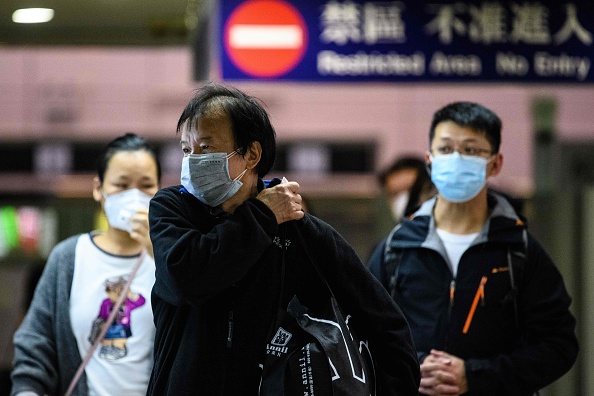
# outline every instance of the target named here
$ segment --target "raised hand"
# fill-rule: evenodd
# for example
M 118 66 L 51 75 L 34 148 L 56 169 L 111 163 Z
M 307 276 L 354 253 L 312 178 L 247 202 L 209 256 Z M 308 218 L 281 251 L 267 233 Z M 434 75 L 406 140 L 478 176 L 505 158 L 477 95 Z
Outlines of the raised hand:
M 299 184 L 296 182 L 284 182 L 273 187 L 267 188 L 261 191 L 256 198 L 265 203 L 274 213 L 279 225 L 287 221 L 302 219 L 304 215 L 301 204 L 302 198 L 298 192 L 300 188 Z

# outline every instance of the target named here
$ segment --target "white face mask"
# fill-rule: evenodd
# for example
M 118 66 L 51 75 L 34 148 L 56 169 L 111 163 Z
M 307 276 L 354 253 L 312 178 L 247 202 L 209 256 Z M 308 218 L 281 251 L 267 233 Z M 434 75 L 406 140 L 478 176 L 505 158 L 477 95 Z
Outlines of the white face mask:
M 104 209 L 109 225 L 114 228 L 130 232 L 132 231 L 131 219 L 140 209 L 144 209 L 148 210 L 150 201 L 152 197 L 144 193 L 138 189 L 134 188 L 120 192 L 107 195 L 103 193 L 105 197 Z
M 247 170 L 244 170 L 239 176 L 234 179 L 230 178 L 228 167 L 228 159 L 235 155 L 236 150 L 229 154 L 223 153 L 197 154 L 191 154 L 183 158 L 182 162 L 181 179 L 181 183 L 186 190 L 208 206 L 215 207 L 221 204 L 236 194 L 243 184 L 240 180 Z
M 391 209 L 392 215 L 398 224 L 403 218 L 409 201 L 410 195 L 409 191 L 404 191 L 396 195 L 396 197 L 392 200 Z

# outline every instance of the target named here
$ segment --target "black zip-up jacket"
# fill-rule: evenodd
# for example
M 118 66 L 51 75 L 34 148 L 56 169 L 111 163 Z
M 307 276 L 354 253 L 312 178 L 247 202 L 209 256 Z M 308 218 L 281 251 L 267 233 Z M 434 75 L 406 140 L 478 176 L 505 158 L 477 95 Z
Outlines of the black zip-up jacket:
M 282 303 L 284 307 L 295 293 L 305 306 L 314 307 L 326 294 L 327 290 L 314 272 L 291 224 L 279 226 L 272 211 L 262 202 L 254 198 L 248 199 L 230 215 L 204 205 L 179 186 L 161 189 L 151 201 L 149 217 L 156 267 L 156 279 L 152 299 L 156 329 L 154 365 L 148 395 L 257 395 L 266 342 L 279 305 L 281 270 L 281 245 L 286 244 L 286 280 Z M 343 309 L 362 323 L 376 361 L 378 380 L 386 395 L 415 395 L 418 391 L 420 375 L 416 352 L 406 320 L 390 296 L 359 259 L 353 250 L 339 234 L 323 221 L 307 214 L 297 224 Z
M 463 254 L 455 278 L 445 249 L 435 230 L 435 222 L 432 214 L 436 198 L 424 203 L 411 219 L 404 220 L 388 238 L 389 248 L 385 251 L 385 240 L 376 250 L 370 261 L 370 269 L 388 289 L 390 279 L 385 272 L 385 257 L 390 257 L 395 252 L 400 252 L 394 298 L 408 319 L 421 363 L 432 349 L 443 350 L 464 360 L 469 390 L 468 395 L 529 395 L 556 380 L 570 369 L 577 357 L 578 345 L 575 333 L 575 319 L 569 310 L 571 299 L 566 290 L 561 275 L 550 258 L 538 242 L 529 235 L 523 222 L 504 198 L 497 194 L 489 193 L 488 200 L 490 215 L 480 234 Z M 514 261 L 512 269 L 517 291 L 515 299 L 510 275 L 508 254 L 517 251 L 526 253 L 526 260 Z M 514 299 L 517 305 L 517 321 L 514 306 Z

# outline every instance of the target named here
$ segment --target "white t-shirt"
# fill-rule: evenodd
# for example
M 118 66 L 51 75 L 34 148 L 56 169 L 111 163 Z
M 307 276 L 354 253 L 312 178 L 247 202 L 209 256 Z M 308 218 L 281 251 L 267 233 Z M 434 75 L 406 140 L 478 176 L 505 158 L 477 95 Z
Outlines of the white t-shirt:
M 479 234 L 479 232 L 470 234 L 453 234 L 438 228 L 436 230 L 443 243 L 452 267 L 453 276 L 456 277 L 458 267 L 461 256 L 468 248 L 474 240 Z
M 90 395 L 112 396 L 117 395 L 145 395 L 153 362 L 153 343 L 155 331 L 150 300 L 151 292 L 155 279 L 155 264 L 150 255 L 146 255 L 131 284 L 129 297 L 122 305 L 120 311 L 102 343 L 96 349 L 93 356 L 85 368 Z M 107 285 L 113 290 L 110 294 L 113 300 L 117 300 L 117 284 L 123 285 L 139 256 L 119 256 L 110 254 L 97 247 L 92 240 L 92 234 L 83 234 L 78 240 L 76 248 L 74 272 L 70 300 L 70 316 L 73 330 L 81 357 L 84 358 L 91 345 L 89 338 L 93 322 L 100 316 L 107 318 L 113 305 L 106 290 Z

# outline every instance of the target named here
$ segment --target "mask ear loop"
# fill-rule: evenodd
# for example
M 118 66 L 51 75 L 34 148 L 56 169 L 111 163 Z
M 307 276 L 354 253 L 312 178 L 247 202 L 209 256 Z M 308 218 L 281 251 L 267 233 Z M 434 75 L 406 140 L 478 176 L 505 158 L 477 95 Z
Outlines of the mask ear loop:
M 235 181 L 236 181 L 240 180 L 247 171 L 248 169 L 246 168 L 242 173 L 232 180 Z M 237 149 L 232 152 L 228 154 L 227 155 L 227 160 L 234 156 L 236 154 L 238 154 L 238 150 L 240 149 Z
M 246 168 L 243 172 L 234 179 L 233 180 L 233 181 L 237 181 L 240 180 L 247 171 L 248 169 Z
M 229 159 L 234 156 L 234 155 L 238 153 L 238 149 L 235 150 L 225 156 L 227 157 L 225 158 Z

